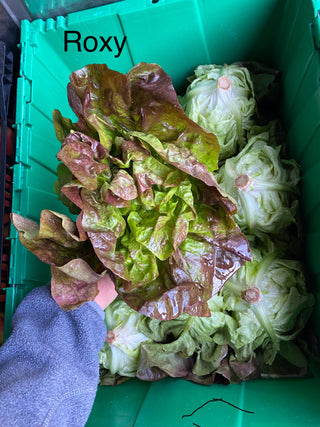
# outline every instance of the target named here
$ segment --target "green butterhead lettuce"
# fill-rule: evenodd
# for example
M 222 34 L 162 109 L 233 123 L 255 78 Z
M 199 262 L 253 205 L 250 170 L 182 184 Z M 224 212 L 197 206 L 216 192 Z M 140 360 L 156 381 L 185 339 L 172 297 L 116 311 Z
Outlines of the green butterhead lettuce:
M 214 133 L 218 138 L 220 146 L 220 152 L 219 159 L 222 160 L 235 154 L 245 145 L 245 138 L 246 132 L 254 123 L 254 118 L 256 111 L 256 102 L 254 96 L 254 91 L 252 81 L 248 70 L 244 67 L 234 64 L 221 66 L 217 65 L 201 65 L 196 68 L 193 76 L 189 79 L 191 82 L 185 94 L 180 100 L 182 106 L 187 115 L 198 124 L 209 131 Z
M 249 138 L 248 143 L 238 155 L 228 159 L 216 174 L 217 180 L 221 187 L 237 201 L 238 210 L 235 219 L 237 223 L 245 233 L 250 234 L 266 233 L 275 234 L 281 233 L 290 225 L 296 223 L 296 216 L 298 192 L 298 184 L 300 180 L 300 170 L 295 160 L 284 160 L 280 155 L 281 145 L 275 146 L 269 144 L 269 132 L 263 132 Z
M 143 316 L 133 310 L 125 304 L 122 300 L 118 298 L 107 307 L 105 311 L 105 321 L 108 331 L 106 341 L 99 354 L 99 360 L 101 365 L 113 375 L 116 374 L 128 377 L 135 377 L 140 355 L 141 344 L 150 340 L 138 330 L 138 325 L 142 320 Z
M 264 363 L 271 365 L 274 361 L 278 353 L 286 358 L 286 346 L 293 341 L 302 330 L 310 316 L 314 303 L 314 298 L 306 289 L 306 282 L 303 267 L 299 261 L 286 259 L 276 249 L 272 242 L 268 241 L 264 246 L 252 248 L 253 261 L 243 266 L 227 283 L 221 292 L 225 304 L 224 308 L 230 312 L 237 323 L 237 327 L 231 331 L 230 345 L 234 350 L 237 360 L 245 361 L 255 356 L 255 351 L 258 349 L 263 352 Z

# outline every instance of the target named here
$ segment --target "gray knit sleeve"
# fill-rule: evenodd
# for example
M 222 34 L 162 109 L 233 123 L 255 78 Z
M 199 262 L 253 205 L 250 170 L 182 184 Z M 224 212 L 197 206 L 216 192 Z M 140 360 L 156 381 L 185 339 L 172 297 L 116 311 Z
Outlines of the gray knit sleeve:
M 86 303 L 75 310 L 66 312 L 61 309 L 51 297 L 49 285 L 35 289 L 29 293 L 20 304 L 13 318 L 11 335 L 0 349 L 0 409 L 2 426 L 73 426 L 71 427 L 84 426 L 89 416 L 96 394 L 99 376 L 99 367 L 98 352 L 102 348 L 106 334 L 103 310 L 94 302 Z

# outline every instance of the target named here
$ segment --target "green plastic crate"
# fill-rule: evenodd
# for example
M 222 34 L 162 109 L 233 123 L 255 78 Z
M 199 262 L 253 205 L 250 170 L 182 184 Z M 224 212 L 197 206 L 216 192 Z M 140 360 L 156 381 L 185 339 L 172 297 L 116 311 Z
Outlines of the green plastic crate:
M 142 61 L 159 63 L 172 78 L 178 92 L 186 87 L 186 77 L 201 63 L 228 63 L 244 60 L 258 60 L 281 70 L 283 74 L 283 94 L 282 119 L 288 133 L 290 153 L 302 166 L 303 216 L 306 238 L 305 254 L 308 261 L 309 281 L 317 297 L 320 289 L 320 224 L 318 219 L 320 170 L 320 70 L 319 58 L 320 38 L 319 24 L 320 0 L 315 0 L 242 0 L 127 0 L 45 21 L 22 22 L 21 35 L 21 64 L 17 98 L 17 164 L 14 171 L 13 211 L 38 221 L 42 209 L 46 208 L 66 213 L 66 210 L 53 193 L 53 185 L 57 163 L 55 156 L 60 147 L 54 133 L 51 114 L 54 108 L 59 108 L 64 116 L 73 117 L 67 101 L 66 88 L 70 72 L 93 62 L 104 63 L 121 72 L 126 72 L 135 64 Z M 167 379 L 154 383 L 132 380 L 114 388 L 100 387 L 87 425 L 121 427 L 230 426 L 258 427 L 263 426 L 320 426 L 320 408 L 318 395 L 320 387 L 320 366 L 312 365 L 308 377 L 301 379 L 258 380 L 231 386 L 203 386 L 177 379 Z M 13 229 L 10 274 L 11 287 L 7 289 L 5 335 L 9 334 L 11 318 L 17 305 L 29 290 L 47 282 L 50 277 L 48 267 L 22 248 Z M 224 400 L 254 413 L 243 412 L 221 401 L 209 404 L 189 418 L 181 418 L 208 400 L 216 398 Z M 80 52 L 76 43 L 67 43 L 68 51 L 64 51 L 65 31 L 73 32 L 68 34 L 68 39 L 80 37 Z M 111 36 L 110 51 L 106 48 L 101 51 L 100 35 L 105 39 Z M 126 37 L 122 52 L 118 57 L 114 36 L 121 42 Z M 319 303 L 313 319 L 319 334 L 320 312 Z M 94 37 L 99 45 L 95 51 Z

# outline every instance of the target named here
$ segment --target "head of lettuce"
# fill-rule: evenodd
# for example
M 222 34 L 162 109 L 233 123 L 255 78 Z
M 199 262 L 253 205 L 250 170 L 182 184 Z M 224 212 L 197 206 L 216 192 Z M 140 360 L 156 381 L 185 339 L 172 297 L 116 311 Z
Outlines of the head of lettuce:
M 236 154 L 246 145 L 246 133 L 255 122 L 257 109 L 252 78 L 247 68 L 237 64 L 223 65 L 209 64 L 207 65 L 199 65 L 194 71 L 193 76 L 189 78 L 190 82 L 185 94 L 180 100 L 182 106 L 188 117 L 193 120 L 205 129 L 213 133 L 217 136 L 220 146 L 219 160 L 223 160 Z
M 12 218 L 22 243 L 43 261 L 51 265 L 53 296 L 62 308 L 73 309 L 97 294 L 97 280 L 109 270 L 114 274 L 119 295 L 133 309 L 144 315 L 163 320 L 176 318 L 184 312 L 197 316 L 210 316 L 210 311 L 207 302 L 246 261 L 251 259 L 248 242 L 232 218 L 237 208 L 218 185 L 212 172 L 218 168 L 219 144 L 215 135 L 206 131 L 187 117 L 179 103 L 170 78 L 158 64 L 139 63 L 126 74 L 109 69 L 106 65 L 96 64 L 89 65 L 71 74 L 67 92 L 70 106 L 78 118 L 77 124 L 63 117 L 57 109 L 53 113 L 56 135 L 62 144 L 57 156 L 64 166 L 59 167 L 56 191 L 78 216 L 76 222 L 63 215 L 47 210 L 42 211 L 40 225 L 13 213 Z

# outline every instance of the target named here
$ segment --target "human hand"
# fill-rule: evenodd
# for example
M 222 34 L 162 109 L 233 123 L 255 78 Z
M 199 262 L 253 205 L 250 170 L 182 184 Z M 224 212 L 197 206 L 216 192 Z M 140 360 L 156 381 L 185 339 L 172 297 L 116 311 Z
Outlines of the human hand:
M 108 274 L 107 274 L 100 279 L 99 278 L 98 285 L 98 289 L 99 293 L 98 294 L 94 300 L 103 310 L 118 296 L 117 292 L 115 288 L 114 282 L 113 282 Z

